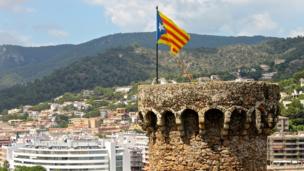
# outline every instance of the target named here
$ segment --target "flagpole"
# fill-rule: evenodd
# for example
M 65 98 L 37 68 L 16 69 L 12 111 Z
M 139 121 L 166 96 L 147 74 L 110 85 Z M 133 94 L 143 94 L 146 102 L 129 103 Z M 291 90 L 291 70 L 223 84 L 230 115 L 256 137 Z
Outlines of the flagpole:
M 158 36 L 157 38 L 158 34 L 158 22 L 157 22 L 156 37 L 156 84 L 160 83 L 159 82 L 158 67 L 158 45 L 157 40 L 158 42 Z M 157 13 L 156 17 L 159 17 L 157 16 L 158 14 L 158 6 L 156 6 L 156 15 Z

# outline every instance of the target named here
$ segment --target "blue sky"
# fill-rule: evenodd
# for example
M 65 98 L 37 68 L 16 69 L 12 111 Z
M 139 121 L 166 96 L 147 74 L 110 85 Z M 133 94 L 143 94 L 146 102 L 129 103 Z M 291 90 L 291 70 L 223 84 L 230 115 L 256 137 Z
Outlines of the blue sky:
M 76 44 L 107 35 L 120 32 L 131 32 L 154 31 L 155 25 L 155 6 L 159 5 L 160 10 L 166 14 L 187 31 L 192 33 L 233 36 L 248 35 L 246 36 L 259 35 L 281 37 L 293 37 L 299 35 L 304 35 L 304 0 L 173 0 L 69 0 L 0 0 L 0 44 L 14 44 L 28 46 L 36 46 L 62 44 L 69 43 Z

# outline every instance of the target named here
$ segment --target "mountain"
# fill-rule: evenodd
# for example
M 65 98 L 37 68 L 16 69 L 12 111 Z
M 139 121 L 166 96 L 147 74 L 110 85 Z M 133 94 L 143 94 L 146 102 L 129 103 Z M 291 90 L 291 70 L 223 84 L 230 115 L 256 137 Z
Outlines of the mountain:
M 154 77 L 155 69 L 155 51 L 152 49 L 132 46 L 132 47 L 117 48 L 107 50 L 103 53 L 93 56 L 83 58 L 73 62 L 69 65 L 57 70 L 51 74 L 31 82 L 20 84 L 14 86 L 0 91 L 0 110 L 15 107 L 21 105 L 32 104 L 51 99 L 66 92 L 77 92 L 83 89 L 89 89 L 98 86 L 108 87 L 126 85 L 140 81 L 150 80 Z M 167 78 L 172 78 L 177 80 L 181 79 L 179 62 L 183 61 L 185 67 L 192 73 L 195 78 L 217 74 L 223 79 L 235 79 L 237 74 L 248 78 L 260 79 L 264 74 L 275 73 L 274 78 L 278 79 L 287 78 L 294 73 L 304 68 L 302 64 L 304 60 L 304 38 L 298 37 L 299 38 L 276 39 L 252 45 L 232 45 L 216 48 L 201 48 L 185 49 L 178 58 L 174 58 L 169 55 L 168 51 L 159 51 L 159 67 L 160 75 Z
M 82 58 L 89 56 L 96 56 L 96 55 L 104 52 L 109 49 L 127 47 L 135 45 L 146 48 L 154 48 L 155 44 L 155 33 L 149 32 L 145 33 L 122 33 L 106 36 L 76 45 L 63 45 L 39 47 L 25 47 L 10 45 L 4 45 L 0 46 L 0 89 L 8 88 L 18 83 L 24 83 L 47 75 L 51 73 L 55 70 L 66 66 Z M 265 41 L 274 39 L 274 38 L 258 36 L 250 37 L 234 37 L 216 36 L 191 34 L 191 40 L 185 48 L 190 49 L 205 47 L 206 48 L 216 48 L 231 45 L 241 44 L 250 45 L 257 44 Z
M 151 77 L 150 72 L 154 68 L 153 66 L 154 60 L 144 54 L 137 53 L 131 48 L 124 48 L 122 49 L 112 49 L 101 55 L 98 55 L 94 57 L 85 57 L 84 59 L 77 61 L 66 67 L 55 71 L 50 75 L 46 76 L 42 79 L 33 81 L 26 84 L 19 84 L 1 91 L 0 92 L 0 109 L 9 108 L 21 105 L 38 103 L 55 97 L 63 94 L 66 92 L 77 92 L 85 87 L 89 89 L 99 85 L 101 86 L 108 87 L 116 85 L 127 85 L 131 83 L 147 79 Z

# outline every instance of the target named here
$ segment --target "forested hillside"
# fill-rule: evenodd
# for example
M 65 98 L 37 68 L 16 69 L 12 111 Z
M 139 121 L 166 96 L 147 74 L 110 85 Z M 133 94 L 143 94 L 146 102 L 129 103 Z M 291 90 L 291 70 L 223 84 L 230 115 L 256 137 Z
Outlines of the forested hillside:
M 281 90 L 283 93 L 281 99 L 282 97 L 281 110 L 281 115 L 288 117 L 290 122 L 290 126 L 291 131 L 304 131 L 304 105 L 303 107 L 304 96 L 303 91 L 304 93 L 304 88 L 300 83 L 300 79 L 304 77 L 304 69 L 302 69 L 302 70 L 292 75 L 290 78 L 283 80 L 280 81 L 279 84 L 281 86 Z M 283 105 L 285 102 L 285 106 Z
M 154 61 L 147 57 L 141 54 L 136 54 L 133 50 L 127 49 L 116 49 L 110 50 L 106 53 L 97 56 L 93 58 L 88 57 L 76 62 L 65 68 L 57 70 L 52 74 L 43 78 L 44 79 L 36 80 L 27 84 L 17 85 L 7 89 L 0 91 L 0 109 L 10 108 L 21 105 L 29 104 L 33 104 L 50 99 L 63 94 L 66 92 L 76 92 L 85 88 L 92 88 L 98 85 L 108 87 L 116 85 L 127 85 L 133 82 L 147 79 L 151 77 L 151 72 Z
M 133 82 L 142 81 L 155 78 L 155 50 L 136 46 L 131 47 L 117 48 L 108 50 L 103 53 L 74 61 L 71 65 L 65 67 L 57 70 L 51 74 L 31 82 L 17 85 L 7 89 L 0 91 L 0 110 L 14 107 L 20 105 L 33 104 L 53 98 L 66 92 L 77 92 L 83 89 L 89 89 L 98 86 L 110 87 L 120 85 L 127 85 Z M 178 80 L 186 80 L 181 76 L 178 61 L 182 61 L 195 78 L 217 74 L 224 80 L 234 79 L 238 76 L 260 80 L 264 74 L 272 73 L 275 80 L 286 79 L 294 73 L 303 69 L 304 38 L 299 37 L 291 39 L 277 39 L 253 45 L 231 45 L 218 48 L 204 48 L 184 49 L 178 57 L 171 57 L 167 50 L 159 52 L 159 56 L 160 60 L 159 64 L 161 76 Z
M 69 65 L 75 61 L 85 57 L 92 56 L 102 53 L 109 49 L 116 48 L 122 48 L 136 45 L 141 47 L 154 49 L 155 43 L 155 33 L 123 33 L 106 36 L 76 45 L 64 45 L 40 47 L 26 47 L 7 45 L 0 46 L 0 89 L 6 88 L 18 83 L 22 83 L 46 76 L 55 70 Z M 192 39 L 185 48 L 191 49 L 200 47 L 215 48 L 229 45 L 242 44 L 246 44 L 248 45 L 260 43 L 264 41 L 273 39 L 275 38 L 270 38 L 258 36 L 252 37 L 233 37 L 215 36 L 191 34 Z

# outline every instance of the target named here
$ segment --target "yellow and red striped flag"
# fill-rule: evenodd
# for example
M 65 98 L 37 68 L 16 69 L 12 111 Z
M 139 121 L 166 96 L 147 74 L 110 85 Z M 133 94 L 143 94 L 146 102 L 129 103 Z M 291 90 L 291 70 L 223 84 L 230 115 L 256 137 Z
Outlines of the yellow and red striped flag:
M 190 39 L 190 35 L 185 31 L 179 27 L 170 19 L 162 13 L 157 10 L 157 43 L 160 44 L 164 44 L 169 46 L 170 48 L 170 52 L 175 55 L 179 53 L 182 47 L 185 46 Z

